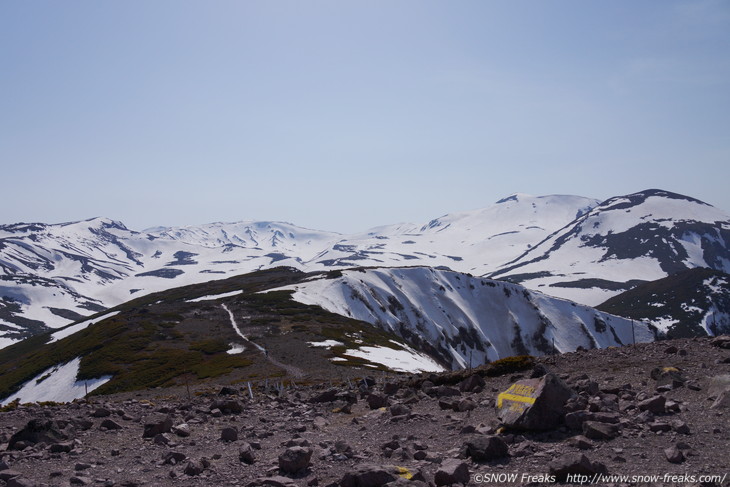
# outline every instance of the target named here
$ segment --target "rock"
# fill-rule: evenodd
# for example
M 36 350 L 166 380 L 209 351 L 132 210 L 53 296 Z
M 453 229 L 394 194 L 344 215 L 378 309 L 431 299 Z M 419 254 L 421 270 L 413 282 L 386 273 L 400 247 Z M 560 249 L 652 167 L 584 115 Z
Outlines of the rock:
M 666 398 L 661 395 L 656 395 L 638 403 L 639 409 L 643 411 L 648 411 L 654 414 L 661 414 L 665 412 L 665 408 Z
M 556 428 L 565 418 L 565 402 L 575 394 L 563 381 L 553 374 L 548 374 L 539 379 L 525 379 L 514 383 L 504 392 L 499 394 L 497 402 L 497 417 L 505 426 L 516 429 L 533 430 L 546 430 Z
M 189 461 L 183 471 L 185 475 L 192 476 L 197 476 L 201 474 L 204 470 L 202 463 L 198 462 Z
M 671 428 L 672 429 L 670 424 L 662 421 L 656 421 L 648 424 L 650 431 L 655 432 L 664 432 L 671 431 Z
M 399 391 L 400 387 L 399 384 L 392 382 L 388 382 L 383 385 L 383 393 L 386 395 L 390 396 L 395 394 Z
M 651 376 L 656 382 L 656 388 L 659 390 L 670 390 L 682 387 L 687 382 L 687 378 L 682 375 L 680 369 L 673 367 L 659 367 L 652 370 Z
M 223 386 L 217 394 L 223 396 L 238 395 L 239 391 L 236 389 L 232 387 L 227 386 Z
M 439 408 L 442 410 L 455 410 L 457 406 L 457 404 L 453 399 L 447 398 L 440 398 L 438 401 Z
M 599 462 L 593 462 L 583 454 L 577 452 L 575 453 L 567 453 L 553 460 L 549 463 L 548 470 L 550 475 L 554 475 L 558 481 L 566 481 L 568 474 L 572 475 L 579 474 L 583 475 L 608 474 L 606 466 Z
M 710 341 L 710 345 L 725 349 L 730 349 L 730 335 L 722 335 L 714 338 Z
M 476 462 L 485 462 L 509 456 L 508 445 L 499 436 L 478 436 L 466 441 L 462 447 L 462 452 L 464 456 L 469 457 Z
M 583 424 L 583 433 L 585 437 L 595 440 L 607 440 L 615 438 L 619 435 L 619 427 L 615 424 L 605 423 L 594 421 L 585 421 Z
M 12 435 L 7 446 L 8 450 L 24 449 L 27 445 L 41 442 L 49 444 L 62 442 L 70 439 L 74 433 L 73 428 L 69 422 L 60 420 L 51 420 L 33 419 L 28 422 L 24 428 Z
M 339 482 L 339 487 L 380 487 L 392 482 L 396 481 L 398 477 L 384 468 L 372 465 L 361 465 L 351 472 L 347 472 Z
M 309 403 L 318 403 L 333 402 L 337 400 L 338 389 L 334 388 L 331 388 L 310 398 Z
M 16 478 L 9 479 L 6 484 L 6 487 L 36 487 L 39 485 L 32 481 L 32 480 L 21 477 L 14 477 Z
M 679 464 L 683 462 L 685 458 L 683 453 L 675 446 L 664 449 L 664 453 L 667 460 L 671 463 Z
M 107 417 L 111 416 L 111 412 L 108 408 L 100 407 L 93 411 L 91 415 L 92 417 L 101 418 Z
M 238 430 L 234 427 L 227 427 L 222 429 L 220 438 L 222 441 L 229 442 L 238 441 Z
M 11 479 L 22 476 L 21 472 L 16 471 L 11 469 L 5 469 L 1 471 L 0 472 L 0 481 L 4 481 L 6 482 L 10 480 Z
M 690 434 L 690 429 L 688 425 L 683 421 L 679 420 L 675 420 L 671 421 L 671 428 L 676 432 L 680 434 Z
M 572 430 L 582 431 L 582 426 L 584 422 L 588 420 L 588 412 L 584 411 L 577 411 L 566 414 L 564 419 L 566 426 Z
M 163 456 L 163 464 L 169 464 L 174 465 L 178 464 L 183 461 L 187 458 L 185 454 L 180 452 L 171 451 L 167 451 Z
M 677 354 L 678 350 L 678 347 L 672 345 L 664 349 L 664 353 L 667 354 Z
M 171 430 L 173 433 L 182 438 L 185 438 L 190 436 L 190 429 L 188 424 L 184 423 L 177 426 L 174 426 Z
M 459 402 L 456 406 L 456 410 L 460 412 L 470 411 L 475 409 L 476 407 L 476 403 L 472 400 L 468 398 L 466 398 L 459 401 Z
M 107 430 L 119 430 L 123 429 L 123 426 L 113 420 L 109 419 L 106 419 L 100 424 L 100 428 L 103 428 Z
M 239 460 L 244 463 L 248 465 L 253 464 L 256 460 L 254 452 L 254 449 L 250 443 L 244 443 L 239 449 Z
M 152 438 L 159 434 L 171 432 L 172 424 L 171 416 L 159 414 L 148 419 L 144 426 L 143 438 Z
M 310 465 L 311 456 L 313 452 L 311 448 L 295 446 L 288 448 L 279 456 L 278 461 L 279 467 L 282 472 L 289 474 L 294 474 L 303 470 L 307 469 Z
M 290 479 L 286 477 L 278 476 L 270 476 L 272 477 L 260 478 L 256 479 L 253 483 L 248 485 L 275 487 L 300 487 Z
M 93 482 L 91 478 L 83 476 L 72 476 L 69 480 L 70 485 L 89 485 Z
M 73 441 L 64 442 L 56 443 L 52 444 L 49 448 L 50 453 L 68 453 L 73 450 L 75 445 Z
M 241 402 L 237 400 L 228 398 L 219 398 L 212 403 L 209 408 L 210 412 L 217 408 L 222 414 L 240 414 L 243 410 L 243 406 Z
M 170 444 L 171 440 L 170 435 L 166 433 L 160 433 L 162 434 L 155 435 L 152 440 L 154 444 L 159 445 L 166 445 Z
M 458 396 L 462 393 L 456 388 L 444 385 L 440 385 L 435 389 L 435 393 L 437 397 L 449 397 Z
M 456 484 L 460 484 L 465 485 L 469 482 L 470 478 L 468 465 L 463 461 L 456 459 L 448 459 L 444 461 L 436 472 L 434 479 L 436 486 L 442 486 Z
M 368 405 L 370 409 L 377 409 L 387 407 L 388 403 L 388 397 L 383 395 L 372 393 L 367 396 L 366 400 Z
M 577 448 L 581 450 L 588 450 L 593 449 L 594 445 L 587 437 L 580 435 L 569 438 L 567 442 L 570 446 Z
M 396 403 L 389 408 L 392 416 L 403 416 L 410 415 L 411 413 L 411 409 L 404 405 L 399 403 Z

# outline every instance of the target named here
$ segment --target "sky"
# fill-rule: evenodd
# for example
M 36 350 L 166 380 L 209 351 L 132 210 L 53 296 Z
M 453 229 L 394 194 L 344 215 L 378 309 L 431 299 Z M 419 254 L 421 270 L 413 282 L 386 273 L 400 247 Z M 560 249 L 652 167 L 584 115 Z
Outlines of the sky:
M 580 195 L 602 199 L 655 187 L 695 197 L 730 212 L 730 2 L 723 0 L 504 1 L 486 0 L 376 0 L 372 1 L 272 0 L 134 0 L 106 2 L 95 0 L 6 0 L 0 6 L 0 223 L 72 221 L 101 216 L 123 221 L 130 229 L 250 220 L 287 221 L 303 227 L 348 233 L 397 222 L 422 223 L 447 213 L 485 207 L 512 193 Z

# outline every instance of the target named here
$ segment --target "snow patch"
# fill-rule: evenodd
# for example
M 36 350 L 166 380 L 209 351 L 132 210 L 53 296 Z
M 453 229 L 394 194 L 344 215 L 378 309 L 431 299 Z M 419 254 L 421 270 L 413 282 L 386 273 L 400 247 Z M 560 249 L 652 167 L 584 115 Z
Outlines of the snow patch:
M 84 381 L 77 381 L 77 377 L 80 365 L 80 356 L 65 364 L 54 366 L 44 371 L 23 385 L 19 391 L 3 400 L 2 405 L 8 404 L 18 398 L 21 403 L 47 401 L 68 402 L 85 397 L 87 390 L 90 392 L 109 381 L 113 377 L 108 375 L 95 379 Z
M 442 372 L 446 370 L 432 359 L 425 355 L 420 353 L 409 347 L 400 350 L 379 346 L 364 346 L 359 349 L 346 350 L 345 354 L 354 357 L 362 358 L 371 362 L 381 364 L 394 371 L 414 373 L 421 372 Z
M 336 346 L 342 346 L 345 344 L 344 343 L 334 340 L 324 340 L 326 341 L 316 342 L 308 342 L 309 345 L 315 347 L 323 347 L 330 348 Z
M 215 295 L 208 295 L 186 300 L 187 303 L 193 303 L 200 302 L 208 300 L 213 300 L 225 298 L 235 296 L 243 293 L 243 290 L 234 291 Z
M 103 315 L 99 317 L 84 321 L 80 323 L 65 328 L 53 333 L 49 342 L 50 343 L 60 340 L 77 332 L 87 328 L 87 327 L 99 322 L 117 315 L 121 311 L 115 311 Z

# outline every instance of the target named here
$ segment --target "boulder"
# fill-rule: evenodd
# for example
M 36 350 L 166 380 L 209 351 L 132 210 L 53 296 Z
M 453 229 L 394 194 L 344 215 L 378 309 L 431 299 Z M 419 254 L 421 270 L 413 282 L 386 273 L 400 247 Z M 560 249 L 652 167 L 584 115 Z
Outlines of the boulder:
M 436 486 L 441 486 L 457 484 L 466 485 L 470 479 L 470 475 L 468 465 L 463 461 L 456 459 L 446 459 L 444 461 L 436 472 L 434 479 Z
M 661 414 L 665 412 L 666 397 L 660 395 L 656 395 L 638 403 L 639 409 L 643 411 L 648 411 L 654 414 Z
M 385 468 L 373 465 L 362 465 L 353 471 L 347 472 L 339 482 L 339 487 L 379 487 L 397 480 L 397 476 L 390 472 Z
M 370 409 L 377 409 L 387 407 L 388 403 L 388 400 L 387 396 L 379 394 L 372 393 L 367 396 L 366 400 Z
M 278 461 L 279 467 L 281 471 L 287 474 L 295 474 L 306 469 L 310 466 L 310 462 L 313 451 L 312 448 L 295 446 L 288 448 L 279 456 Z
M 234 427 L 224 427 L 221 432 L 221 440 L 225 442 L 232 442 L 238 440 L 238 430 Z
M 21 449 L 30 444 L 35 444 L 41 442 L 49 444 L 58 443 L 71 439 L 74 432 L 72 425 L 66 421 L 58 420 L 31 419 L 24 428 L 12 435 L 7 446 L 8 450 Z
M 339 390 L 335 388 L 331 388 L 324 391 L 310 398 L 309 403 L 321 403 L 332 402 L 337 401 L 338 397 Z
M 152 438 L 159 434 L 171 432 L 173 422 L 170 416 L 160 414 L 147 419 L 147 421 L 144 425 L 143 438 Z
M 594 421 L 585 421 L 583 424 L 583 433 L 585 437 L 595 440 L 608 440 L 619 436 L 619 427 L 615 424 L 605 423 Z
M 607 474 L 607 469 L 605 465 L 599 462 L 593 462 L 582 453 L 577 452 L 565 454 L 551 461 L 548 467 L 549 474 L 555 476 L 557 480 L 562 482 L 566 480 L 568 475 L 572 475 L 579 474 L 584 475 Z
M 509 456 L 508 445 L 499 436 L 477 436 L 466 441 L 462 447 L 462 454 L 476 462 L 485 462 Z
M 478 374 L 473 374 L 468 377 L 459 384 L 459 390 L 462 392 L 474 392 L 478 390 L 482 390 L 486 383 L 484 379 Z
M 234 399 L 226 398 L 215 399 L 208 409 L 212 411 L 216 409 L 223 414 L 238 414 L 242 413 L 243 409 L 243 404 L 239 401 Z
M 538 379 L 526 379 L 515 382 L 505 391 L 498 396 L 496 407 L 498 418 L 502 424 L 510 428 L 526 430 L 548 430 L 556 427 L 563 422 L 565 415 L 565 402 L 575 394 L 560 378 L 553 374 L 548 374 Z
M 254 452 L 254 449 L 250 443 L 244 443 L 239 450 L 239 460 L 243 463 L 249 465 L 253 464 L 256 460 Z

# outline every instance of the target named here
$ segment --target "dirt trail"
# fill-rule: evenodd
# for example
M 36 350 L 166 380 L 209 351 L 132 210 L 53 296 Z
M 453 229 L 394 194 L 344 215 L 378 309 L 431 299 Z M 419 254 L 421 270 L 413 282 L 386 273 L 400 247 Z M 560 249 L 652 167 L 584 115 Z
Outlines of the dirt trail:
M 292 365 L 283 363 L 277 360 L 262 346 L 252 341 L 242 333 L 237 323 L 233 314 L 224 303 L 220 306 L 228 313 L 232 327 L 237 334 L 246 342 L 257 348 L 269 362 L 275 366 L 283 369 L 292 377 L 297 378 L 301 378 L 306 375 L 302 369 Z

